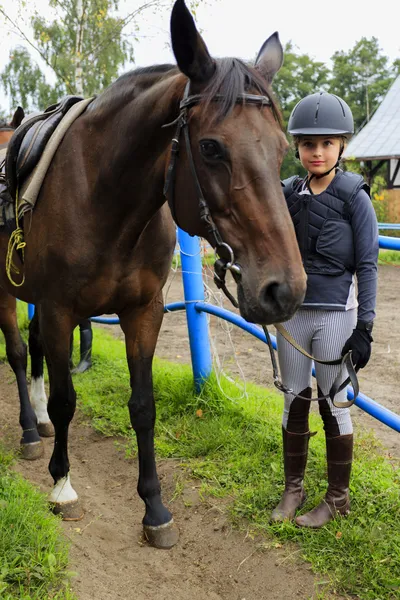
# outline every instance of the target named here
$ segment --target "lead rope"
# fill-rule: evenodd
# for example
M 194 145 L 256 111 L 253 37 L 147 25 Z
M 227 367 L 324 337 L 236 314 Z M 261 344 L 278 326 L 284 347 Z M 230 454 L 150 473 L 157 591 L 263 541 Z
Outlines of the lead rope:
M 24 260 L 24 250 L 26 246 L 23 229 L 19 226 L 19 198 L 18 187 L 16 191 L 15 215 L 16 227 L 9 239 L 6 258 L 6 272 L 9 280 L 14 287 L 19 287 L 23 285 L 25 280 L 25 273 L 23 273 L 21 283 L 14 281 L 12 273 L 19 275 L 20 272 L 13 262 L 13 254 L 14 250 L 20 253 L 22 264 Z
M 336 408 L 346 408 L 352 406 L 359 393 L 359 384 L 355 369 L 351 359 L 351 350 L 344 357 L 330 361 L 317 359 L 305 351 L 294 339 L 291 335 L 279 322 L 273 325 L 284 339 L 303 355 L 320 364 L 331 365 L 341 365 L 339 372 L 332 385 L 329 393 L 323 396 L 313 398 L 309 398 L 299 395 L 283 383 L 280 377 L 279 370 L 269 331 L 266 325 L 262 325 L 270 355 L 273 374 L 273 378 L 275 387 L 285 394 L 289 394 L 310 402 L 320 401 L 330 399 Z M 223 291 L 235 308 L 238 308 L 238 303 L 226 286 L 225 280 L 226 272 L 223 259 L 218 259 L 215 263 L 214 267 L 215 271 L 214 281 L 219 289 Z M 346 387 L 351 382 L 354 393 L 354 399 L 341 402 L 335 401 L 335 396 Z M 348 376 L 341 384 L 342 374 L 345 367 L 348 372 Z

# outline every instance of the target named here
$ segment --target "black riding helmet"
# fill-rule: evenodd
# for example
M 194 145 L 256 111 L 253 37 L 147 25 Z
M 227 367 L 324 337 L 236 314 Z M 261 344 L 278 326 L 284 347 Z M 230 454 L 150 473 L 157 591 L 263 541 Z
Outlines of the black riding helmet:
M 288 126 L 288 133 L 293 136 L 316 135 L 342 136 L 347 137 L 351 136 L 354 132 L 354 123 L 352 113 L 349 107 L 345 101 L 336 95 L 325 92 L 318 92 L 305 97 L 297 103 L 290 116 Z
M 336 95 L 325 92 L 317 92 L 302 99 L 295 107 L 290 116 L 288 126 L 288 133 L 293 136 L 308 136 L 312 135 L 331 136 L 338 136 L 348 138 L 354 133 L 354 123 L 351 110 L 345 101 Z M 332 170 L 337 168 L 344 149 L 344 143 L 342 142 L 336 164 L 330 169 L 324 173 L 319 175 L 313 175 L 307 180 L 307 184 L 310 190 L 310 183 L 313 178 L 319 179 L 329 174 Z M 299 158 L 298 150 L 295 157 Z

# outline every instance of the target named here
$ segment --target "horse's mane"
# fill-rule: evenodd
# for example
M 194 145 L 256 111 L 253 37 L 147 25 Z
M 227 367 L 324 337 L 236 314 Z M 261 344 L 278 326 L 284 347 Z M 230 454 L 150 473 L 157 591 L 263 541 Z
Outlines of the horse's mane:
M 273 113 L 277 121 L 281 124 L 281 118 L 279 109 L 269 84 L 255 68 L 236 58 L 221 58 L 215 60 L 216 67 L 214 75 L 206 88 L 202 91 L 202 100 L 200 104 L 200 117 L 214 122 L 223 120 L 233 109 L 239 96 L 250 91 L 264 95 L 270 99 Z M 176 75 L 179 71 L 176 65 L 168 64 L 161 64 L 136 69 L 122 75 L 101 94 L 95 100 L 90 107 L 90 111 L 99 111 L 111 101 L 126 101 L 138 96 L 141 92 L 150 88 L 162 79 Z M 224 97 L 214 104 L 215 108 L 212 112 L 208 110 L 211 103 L 217 95 Z M 182 86 L 178 92 L 182 95 Z
M 269 84 L 257 69 L 236 58 L 223 58 L 216 60 L 216 70 L 209 84 L 202 94 L 204 99 L 201 104 L 202 108 L 202 116 L 209 118 L 208 112 L 208 108 L 210 104 L 217 95 L 221 95 L 224 98 L 216 103 L 216 109 L 212 115 L 213 122 L 222 120 L 230 113 L 236 104 L 237 98 L 242 94 L 252 91 L 267 96 L 270 100 L 273 113 L 280 125 L 281 123 L 281 118 L 279 109 Z

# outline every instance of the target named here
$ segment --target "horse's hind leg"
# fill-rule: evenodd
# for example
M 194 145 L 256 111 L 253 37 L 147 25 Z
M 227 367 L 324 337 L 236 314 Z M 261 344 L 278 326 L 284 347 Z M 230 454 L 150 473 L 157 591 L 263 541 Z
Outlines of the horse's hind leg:
M 132 393 L 129 402 L 129 407 L 131 422 L 137 436 L 139 467 L 138 492 L 145 504 L 145 515 L 143 521 L 144 533 L 149 542 L 155 547 L 169 549 L 178 541 L 178 532 L 173 523 L 172 515 L 162 502 L 161 497 L 160 485 L 156 469 L 154 450 L 155 405 L 153 392 L 152 373 L 152 363 L 157 339 L 163 316 L 163 300 L 161 293 L 151 304 L 144 308 L 138 308 L 127 311 L 119 315 L 121 326 L 125 334 L 127 355 Z
M 69 425 L 74 415 L 76 404 L 76 395 L 72 382 L 69 365 L 70 343 L 70 337 L 75 324 L 70 317 L 53 305 L 45 307 L 41 305 L 39 313 L 39 321 L 41 338 L 49 372 L 50 390 L 48 405 L 48 413 L 54 427 L 55 435 L 54 448 L 49 466 L 49 470 L 55 484 L 50 497 L 54 512 L 62 514 L 64 520 L 78 520 L 83 517 L 83 512 L 80 506 L 77 495 L 70 482 L 68 451 L 68 435 Z
M 47 410 L 47 398 L 44 383 L 44 374 L 43 369 L 44 355 L 40 337 L 38 312 L 36 311 L 29 325 L 29 351 L 31 358 L 31 382 L 30 393 L 31 403 L 37 418 L 37 428 L 40 436 L 45 437 L 52 437 L 54 434 L 54 429 L 49 417 Z
M 37 430 L 37 419 L 34 411 L 31 405 L 28 392 L 26 376 L 27 362 L 27 348 L 21 337 L 18 326 L 16 311 L 16 299 L 1 290 L 0 291 L 0 326 L 5 338 L 7 358 L 11 367 L 15 374 L 17 382 L 20 402 L 20 424 L 22 428 L 21 449 L 21 454 L 24 459 L 32 460 L 43 456 L 43 445 Z

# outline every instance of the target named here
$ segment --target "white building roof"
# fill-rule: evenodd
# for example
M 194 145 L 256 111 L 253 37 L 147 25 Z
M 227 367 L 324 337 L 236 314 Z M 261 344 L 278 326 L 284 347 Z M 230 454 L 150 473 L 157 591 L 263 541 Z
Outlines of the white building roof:
M 388 91 L 382 102 L 370 120 L 351 140 L 343 154 L 344 158 L 354 158 L 360 160 L 372 160 L 381 159 L 400 158 L 400 77 L 399 75 Z

